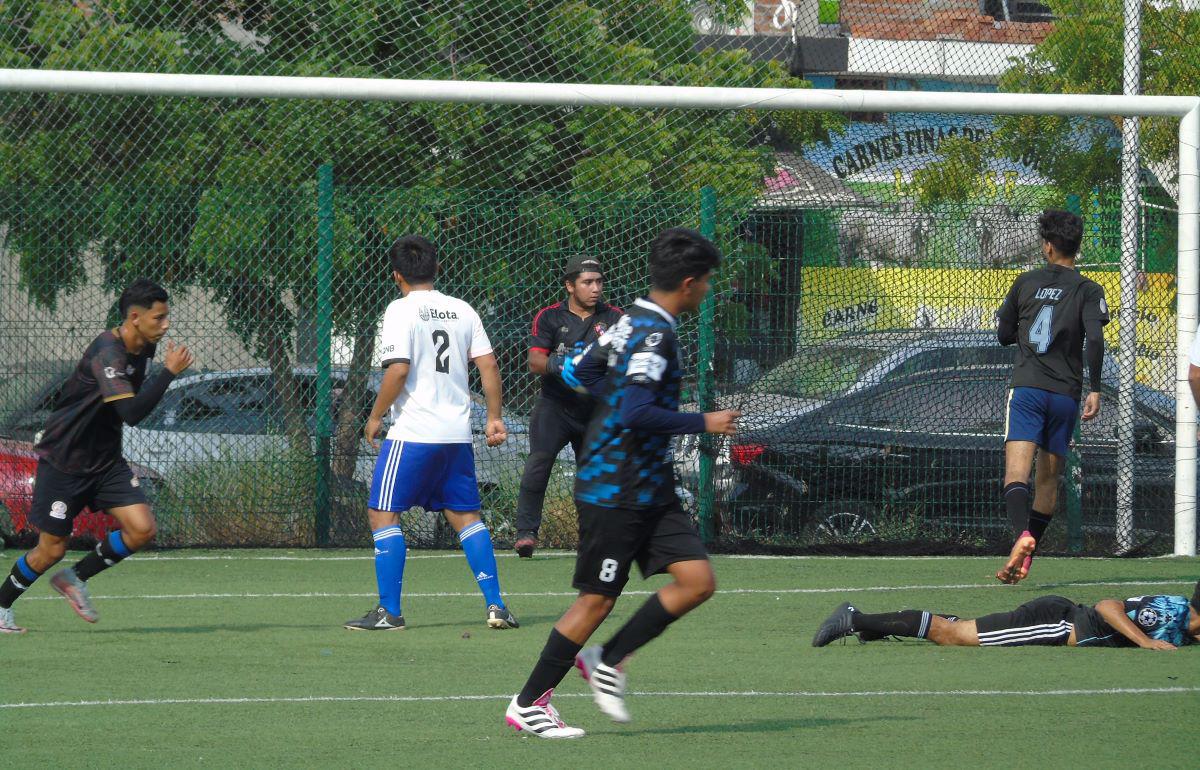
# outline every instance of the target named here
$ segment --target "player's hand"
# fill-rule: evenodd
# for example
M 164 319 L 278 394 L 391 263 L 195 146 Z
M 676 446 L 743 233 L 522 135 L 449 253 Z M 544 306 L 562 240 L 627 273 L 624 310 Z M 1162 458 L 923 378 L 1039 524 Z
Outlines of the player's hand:
M 377 439 L 381 430 L 382 424 L 382 417 L 373 417 L 369 417 L 364 428 L 364 438 L 368 444 L 373 449 L 377 451 L 381 448 Z
M 499 446 L 507 440 L 507 429 L 505 424 L 501 418 L 488 421 L 485 431 L 486 441 L 487 446 L 492 447 Z
M 574 390 L 579 391 L 583 390 L 582 384 L 575 375 L 575 368 L 581 356 L 576 357 L 567 357 L 563 360 L 560 372 L 560 376 L 566 384 Z
M 1177 650 L 1176 646 L 1163 640 L 1150 639 L 1148 644 L 1143 647 L 1145 649 L 1169 651 Z
M 168 342 L 166 348 L 164 360 L 164 365 L 172 374 L 177 376 L 192 365 L 195 359 L 188 347 L 181 345 L 176 345 L 172 342 Z
M 1090 392 L 1085 401 L 1082 413 L 1082 420 L 1088 421 L 1096 417 L 1100 411 L 1100 392 Z
M 743 414 L 737 410 L 722 410 L 704 414 L 705 432 L 714 434 L 733 435 L 737 432 L 736 422 Z

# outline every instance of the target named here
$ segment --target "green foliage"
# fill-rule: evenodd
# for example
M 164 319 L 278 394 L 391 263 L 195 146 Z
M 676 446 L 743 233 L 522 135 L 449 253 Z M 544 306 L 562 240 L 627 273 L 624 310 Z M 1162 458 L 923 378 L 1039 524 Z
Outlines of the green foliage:
M 1008 92 L 1120 94 L 1122 87 L 1124 23 L 1121 0 L 1048 0 L 1056 19 L 1053 32 L 1024 60 L 1016 61 L 1000 80 L 1000 90 Z M 1115 182 L 1119 173 L 1118 148 L 1113 140 L 1120 132 L 1120 117 L 1105 121 L 1052 116 L 1010 116 L 998 118 L 997 151 L 1008 157 L 1033 159 L 1040 171 L 1065 191 L 1077 191 Z M 1142 62 L 1142 92 L 1149 95 L 1193 95 L 1200 92 L 1200 51 L 1194 43 L 1200 36 L 1200 14 L 1183 10 L 1179 2 L 1143 3 L 1141 54 Z M 1172 160 L 1177 152 L 1176 120 L 1165 118 L 1145 118 L 1141 125 L 1143 152 L 1151 160 Z
M 939 204 L 971 201 L 983 191 L 983 173 L 986 167 L 985 151 L 981 144 L 965 137 L 955 137 L 943 140 L 939 147 L 940 159 L 913 171 L 913 179 L 918 201 L 921 205 L 929 207 Z

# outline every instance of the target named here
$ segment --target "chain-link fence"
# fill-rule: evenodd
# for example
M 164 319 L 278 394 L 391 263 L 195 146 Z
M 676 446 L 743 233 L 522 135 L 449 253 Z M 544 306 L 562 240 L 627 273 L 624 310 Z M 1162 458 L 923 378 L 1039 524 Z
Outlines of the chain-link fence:
M 360 435 L 379 378 L 373 363 L 378 318 L 394 293 L 382 252 L 396 235 L 417 231 L 436 239 L 443 259 L 442 288 L 478 308 L 500 356 L 512 438 L 498 450 L 476 441 L 476 467 L 494 532 L 509 537 L 538 380 L 525 367 L 532 313 L 564 295 L 557 277 L 567 256 L 584 251 L 604 258 L 608 298 L 623 306 L 644 289 L 647 243 L 664 226 L 710 227 L 726 256 L 710 316 L 688 321 L 689 406 L 736 405 L 747 415 L 735 441 L 681 440 L 675 459 L 682 493 L 710 537 L 729 547 L 978 547 L 1007 538 L 1000 495 L 1004 393 L 1011 353 L 993 344 L 993 314 L 1016 273 L 1041 259 L 1034 220 L 1042 206 L 1072 207 L 1086 219 L 1082 269 L 1104 286 L 1113 309 L 1103 417 L 1081 429 L 1054 545 L 1091 551 L 1169 548 L 1173 458 L 1175 209 L 1178 192 L 1172 121 L 1142 121 L 1140 201 L 1132 241 L 1121 225 L 1119 120 L 901 113 L 732 112 L 5 93 L 0 99 L 0 260 L 4 516 L 9 535 L 25 526 L 35 439 L 68 372 L 96 332 L 115 323 L 114 296 L 137 275 L 159 279 L 172 290 L 173 337 L 195 348 L 200 366 L 176 383 L 151 418 L 126 432 L 125 449 L 154 495 L 163 545 L 366 543 L 365 499 L 374 459 Z M 568 2 L 93 3 L 40 0 L 0 8 L 0 67 L 254 75 L 771 87 L 1070 92 L 1119 92 L 1122 10 L 1118 2 L 711 2 L 624 0 Z M 1156 3 L 1142 9 L 1143 88 L 1150 93 L 1195 93 L 1200 86 L 1200 58 L 1188 44 L 1200 21 L 1187 3 Z M 552 476 L 542 541 L 569 547 L 575 538 L 569 450 Z M 1134 385 L 1118 377 L 1121 260 L 1136 240 Z M 1120 441 L 1135 450 L 1132 532 L 1117 533 L 1117 405 L 1135 416 Z M 411 512 L 406 523 L 413 544 L 450 544 L 436 517 Z M 108 523 L 98 514 L 80 525 L 93 535 Z

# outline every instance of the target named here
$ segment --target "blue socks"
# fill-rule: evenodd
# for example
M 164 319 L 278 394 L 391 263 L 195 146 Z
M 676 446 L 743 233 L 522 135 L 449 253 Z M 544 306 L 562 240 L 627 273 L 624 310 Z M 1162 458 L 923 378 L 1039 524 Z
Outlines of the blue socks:
M 464 554 L 483 595 L 487 605 L 505 606 L 501 596 L 495 555 L 489 531 L 483 522 L 479 521 L 465 527 L 458 533 Z
M 373 531 L 376 576 L 379 595 L 379 604 L 393 615 L 401 616 L 401 599 L 403 575 L 406 557 L 406 541 L 400 526 L 392 525 Z

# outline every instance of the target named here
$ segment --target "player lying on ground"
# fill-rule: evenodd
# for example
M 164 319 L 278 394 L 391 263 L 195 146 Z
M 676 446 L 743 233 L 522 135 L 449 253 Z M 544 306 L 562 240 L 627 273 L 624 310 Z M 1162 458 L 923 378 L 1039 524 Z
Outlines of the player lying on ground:
M 1056 507 L 1059 481 L 1079 413 L 1085 352 L 1091 387 L 1082 411 L 1082 420 L 1094 419 L 1100 412 L 1100 389 L 1104 350 L 1103 327 L 1110 320 L 1104 292 L 1098 284 L 1080 275 L 1075 265 L 1083 234 L 1081 217 L 1066 211 L 1050 209 L 1041 213 L 1037 225 L 1047 266 L 1018 275 L 997 314 L 997 334 L 1000 345 L 1017 345 L 1006 415 L 1005 440 L 1006 466 L 1003 496 L 1015 539 L 1008 562 L 995 574 L 1004 583 L 1016 583 L 1027 576 L 1035 548 L 1041 540 Z M 1029 505 L 1029 481 L 1036 454 L 1036 471 L 1032 510 Z
M 585 731 L 564 724 L 549 698 L 574 664 L 582 671 L 601 710 L 616 722 L 630 720 L 624 703 L 625 675 L 620 665 L 625 658 L 663 633 L 670 624 L 707 600 L 715 591 L 715 577 L 702 542 L 677 496 L 671 446 L 672 435 L 703 432 L 734 434 L 738 412 L 729 410 L 704 414 L 678 412 L 683 371 L 676 329 L 677 317 L 697 310 L 708 291 L 712 273 L 721 261 L 714 244 L 694 231 L 678 228 L 662 232 L 651 245 L 649 267 L 652 290 L 585 352 L 576 370 L 579 380 L 598 400 L 589 424 L 574 493 L 579 516 L 579 542 L 573 584 L 580 595 L 556 623 L 522 691 L 511 699 L 505 716 L 510 725 L 543 738 L 575 738 Z M 644 577 L 667 572 L 673 580 L 651 596 L 604 645 L 582 647 L 614 608 L 636 560 Z
M 499 446 L 508 436 L 502 417 L 502 382 L 493 349 L 477 313 L 468 303 L 435 290 L 434 283 L 439 268 L 435 246 L 423 237 L 410 235 L 398 239 L 389 249 L 392 277 L 403 296 L 388 304 L 381 330 L 381 364 L 385 374 L 363 436 L 375 448 L 385 413 L 393 418 L 376 464 L 368 506 L 368 518 L 373 537 L 379 603 L 373 610 L 342 625 L 349 630 L 398 630 L 406 627 L 401 612 L 402 583 L 406 558 L 406 543 L 398 515 L 415 506 L 431 511 L 440 511 L 459 537 L 463 552 L 484 598 L 487 626 L 496 629 L 518 628 L 518 623 L 502 599 L 495 556 L 489 532 L 480 515 L 481 503 L 475 470 L 470 419 L 469 363 L 478 369 L 487 407 L 486 445 Z
M 143 383 L 157 346 L 169 329 L 168 292 L 150 280 L 139 279 L 124 290 L 118 304 L 123 317 L 121 325 L 94 338 L 64 385 L 36 449 L 39 456 L 29 520 L 40 530 L 36 547 L 18 559 L 0 589 L 0 633 L 21 633 L 25 630 L 14 623 L 12 604 L 46 571 L 63 558 L 73 527 L 73 520 L 86 507 L 107 511 L 121 524 L 74 566 L 57 572 L 50 580 L 51 586 L 65 597 L 79 617 L 94 624 L 98 617 L 88 594 L 87 581 L 147 545 L 156 533 L 156 520 L 135 476 L 121 455 L 122 425 L 136 425 L 156 407 L 173 378 L 191 365 L 194 359 L 186 347 L 167 347 L 164 369 L 143 389 Z
M 1200 642 L 1200 585 L 1198 581 L 1191 600 L 1179 595 L 1150 595 L 1134 597 L 1125 600 L 1105 599 L 1092 606 L 1081 605 L 1059 596 L 1043 596 L 1026 603 L 1010 612 L 994 613 L 973 620 L 919 610 L 872 614 L 863 613 L 848 602 L 841 605 L 821 624 L 812 641 L 813 646 L 822 647 L 837 639 L 855 634 L 862 643 L 894 636 L 922 638 L 944 646 L 1023 646 L 1136 647 L 1160 650 L 1173 650 L 1182 645 Z

